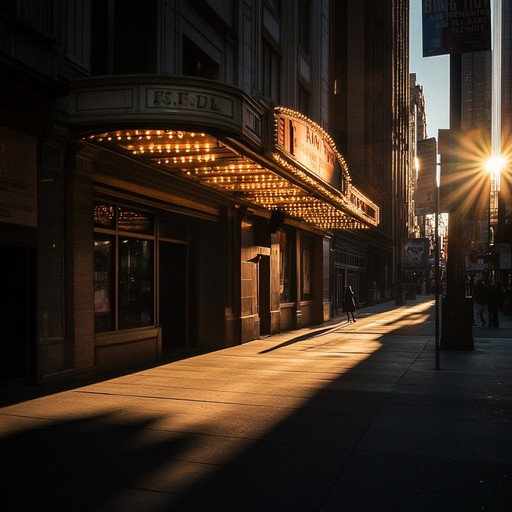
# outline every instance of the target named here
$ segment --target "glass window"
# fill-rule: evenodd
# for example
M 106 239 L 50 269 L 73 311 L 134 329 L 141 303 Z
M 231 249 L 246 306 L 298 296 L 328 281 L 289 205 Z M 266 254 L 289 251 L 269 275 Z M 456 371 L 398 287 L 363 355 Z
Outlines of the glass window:
M 120 207 L 119 210 L 118 230 L 123 231 L 145 234 L 153 234 L 153 216 L 147 213 Z
M 93 0 L 91 4 L 91 75 L 116 74 L 136 74 L 155 73 L 157 64 L 156 58 L 157 52 L 157 16 L 158 6 L 155 0 L 145 1 L 142 9 L 139 0 Z
M 281 0 L 266 0 L 266 4 L 272 8 L 273 8 L 276 13 L 279 14 L 281 13 Z
M 280 301 L 284 303 L 289 302 L 294 300 L 292 286 L 293 279 L 292 278 L 292 261 L 291 238 L 288 232 L 282 229 L 280 232 Z
M 135 238 L 121 237 L 118 242 L 119 260 L 119 328 L 123 329 L 153 325 L 154 280 L 153 265 L 153 241 Z
M 306 54 L 310 53 L 311 25 L 312 14 L 311 11 L 311 0 L 300 0 L 299 5 L 299 44 L 301 48 Z
M 150 213 L 96 201 L 94 211 L 94 223 L 97 230 L 94 239 L 94 294 L 95 332 L 104 332 L 117 329 L 126 329 L 150 326 L 154 324 L 154 216 Z
M 305 87 L 300 84 L 299 85 L 299 111 L 305 115 L 309 115 L 310 103 L 310 95 L 308 91 Z
M 185 36 L 183 38 L 183 57 L 182 62 L 183 70 L 183 75 L 201 77 L 216 80 L 220 80 L 220 69 L 219 64 L 212 59 L 205 51 L 195 44 L 192 40 Z
M 94 303 L 95 325 L 95 332 L 104 332 L 114 329 L 114 307 L 113 300 L 114 294 L 113 237 L 104 237 L 96 235 L 94 242 Z
M 265 96 L 272 99 L 277 103 L 280 103 L 280 92 L 281 76 L 280 72 L 281 62 L 280 57 L 269 42 L 264 40 L 263 47 L 263 92 Z
M 102 203 L 96 202 L 94 209 L 94 223 L 95 227 L 98 227 L 110 229 L 115 229 L 115 206 L 111 204 Z
M 313 297 L 313 267 L 312 263 L 313 253 L 313 245 L 311 237 L 302 236 L 301 241 L 301 300 L 311 300 Z

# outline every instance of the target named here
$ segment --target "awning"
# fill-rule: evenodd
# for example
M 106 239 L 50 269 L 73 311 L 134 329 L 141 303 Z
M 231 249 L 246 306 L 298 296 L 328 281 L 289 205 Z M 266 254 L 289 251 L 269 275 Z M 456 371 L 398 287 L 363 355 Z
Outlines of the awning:
M 124 130 L 120 129 L 87 136 L 84 140 L 127 155 L 175 176 L 185 177 L 195 183 L 215 189 L 229 195 L 237 202 L 245 203 L 272 211 L 279 210 L 287 216 L 326 230 L 369 227 L 378 223 L 378 208 L 351 186 L 345 194 L 311 176 L 307 172 L 292 164 L 278 152 L 271 155 L 274 160 L 265 165 L 243 154 L 231 145 L 229 139 L 220 139 L 208 133 L 187 131 L 141 128 Z
M 379 208 L 352 185 L 346 163 L 325 131 L 302 114 L 279 106 L 271 111 L 238 89 L 216 82 L 189 77 L 116 76 L 84 79 L 75 82 L 68 102 L 68 112 L 71 124 L 83 141 L 120 153 L 174 176 L 189 180 L 199 186 L 212 188 L 232 198 L 234 202 L 283 213 L 287 217 L 326 230 L 373 227 L 379 224 Z

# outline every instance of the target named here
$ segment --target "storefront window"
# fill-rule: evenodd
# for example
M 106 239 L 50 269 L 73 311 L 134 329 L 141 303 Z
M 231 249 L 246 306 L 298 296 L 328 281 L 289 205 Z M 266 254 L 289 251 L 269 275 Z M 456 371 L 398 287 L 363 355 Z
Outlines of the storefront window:
M 119 231 L 138 233 L 143 234 L 153 234 L 153 216 L 145 212 L 138 211 L 124 208 L 119 208 L 119 214 L 118 227 Z
M 119 261 L 119 329 L 133 328 L 152 325 L 153 321 L 153 246 L 153 241 L 122 237 L 118 241 Z
M 95 332 L 105 332 L 110 330 L 136 328 L 154 325 L 154 218 L 152 214 L 106 203 L 96 202 L 94 212 L 95 235 L 94 242 L 94 296 Z
M 94 242 L 94 298 L 95 332 L 105 332 L 113 329 L 114 323 L 114 310 L 113 297 L 114 291 L 113 252 L 113 237 L 104 236 L 106 237 L 97 236 Z
M 94 223 L 95 227 L 111 229 L 115 229 L 115 215 L 116 209 L 114 205 L 102 203 L 95 203 L 94 212 Z
M 292 295 L 292 261 L 291 238 L 288 232 L 282 229 L 279 234 L 280 236 L 280 301 L 283 303 L 289 302 L 293 300 Z
M 302 236 L 301 241 L 302 248 L 301 251 L 301 300 L 311 300 L 313 297 L 313 287 L 312 264 L 313 246 L 311 237 Z

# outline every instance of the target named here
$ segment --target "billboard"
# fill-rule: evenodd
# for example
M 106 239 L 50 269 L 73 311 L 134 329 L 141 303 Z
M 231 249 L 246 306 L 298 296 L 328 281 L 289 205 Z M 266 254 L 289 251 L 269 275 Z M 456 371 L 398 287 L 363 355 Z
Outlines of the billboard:
M 457 54 L 467 52 L 486 51 L 491 49 L 491 13 L 490 0 L 422 0 L 423 57 L 447 54 Z
M 428 268 L 429 244 L 429 239 L 425 238 L 409 238 L 402 241 L 402 265 L 404 269 L 417 270 Z
M 414 202 L 415 206 L 415 213 L 417 216 L 435 213 L 436 170 L 437 154 L 436 141 L 435 137 L 418 141 L 417 146 L 417 158 L 419 166 L 416 182 Z

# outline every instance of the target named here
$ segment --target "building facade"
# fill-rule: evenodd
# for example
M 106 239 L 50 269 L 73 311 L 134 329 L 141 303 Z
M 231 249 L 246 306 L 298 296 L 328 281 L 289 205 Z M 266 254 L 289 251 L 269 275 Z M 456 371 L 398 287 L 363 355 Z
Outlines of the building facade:
M 500 113 L 500 132 L 501 136 L 500 153 L 504 156 L 505 166 L 501 170 L 501 174 L 498 203 L 498 212 L 496 242 L 497 263 L 499 267 L 499 273 L 497 277 L 506 288 L 508 293 L 508 304 L 507 313 L 512 313 L 512 173 L 512 7 L 509 2 L 501 1 L 501 47 L 500 60 L 501 64 Z
M 489 172 L 481 162 L 477 172 L 484 177 L 480 182 L 481 195 L 485 200 L 478 210 L 478 216 L 473 211 L 465 223 L 465 270 L 474 279 L 488 279 L 492 282 L 498 281 L 502 283 L 510 290 L 512 286 L 512 266 L 511 262 L 512 248 L 510 213 L 512 209 L 510 167 L 511 156 L 510 129 L 511 118 L 510 97 L 511 84 L 510 79 L 511 59 L 510 42 L 512 21 L 510 3 L 502 0 L 496 0 L 490 4 L 494 22 L 492 51 L 467 53 L 462 55 L 461 123 L 463 130 L 478 130 L 484 140 L 489 141 L 485 147 L 485 159 L 496 153 L 503 155 L 506 164 L 498 174 Z
M 320 323 L 332 315 L 331 275 L 334 233 L 372 231 L 380 226 L 380 204 L 369 199 L 375 185 L 366 192 L 362 177 L 355 183 L 343 152 L 330 134 L 330 14 L 334 3 L 324 0 L 315 2 L 150 0 L 144 3 L 126 0 L 8 1 L 0 5 L 0 114 L 0 244 L 4 289 L 0 328 L 1 382 L 69 380 L 86 375 L 102 375 L 139 367 L 184 354 L 247 342 L 272 333 Z
M 347 161 L 354 185 L 364 188 L 380 207 L 380 224 L 366 231 L 336 231 L 334 240 L 335 258 L 333 282 L 335 292 L 341 290 L 344 284 L 351 284 L 363 302 L 393 298 L 394 292 L 404 278 L 401 254 L 402 242 L 407 238 L 412 206 L 408 198 L 413 162 L 410 150 L 409 116 L 410 100 L 409 71 L 409 2 L 401 0 L 384 1 L 374 0 L 362 2 L 351 0 L 334 1 L 331 19 L 333 30 L 331 64 L 333 84 L 331 102 L 330 132 Z M 339 308 L 338 295 L 334 293 L 333 304 Z

